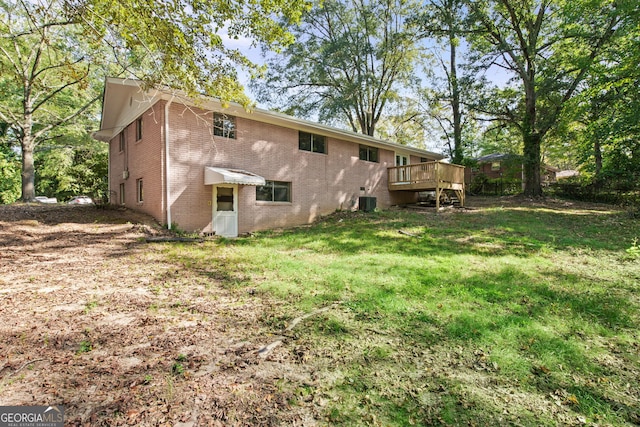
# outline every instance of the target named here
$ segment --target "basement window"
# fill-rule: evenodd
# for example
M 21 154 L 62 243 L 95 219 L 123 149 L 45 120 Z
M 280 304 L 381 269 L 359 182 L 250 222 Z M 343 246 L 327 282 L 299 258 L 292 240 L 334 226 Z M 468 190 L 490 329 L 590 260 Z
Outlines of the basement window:
M 137 202 L 139 203 L 143 203 L 144 199 L 143 194 L 143 181 L 142 179 L 138 179 L 137 181 L 136 179 L 136 190 Z
M 291 182 L 270 181 L 266 181 L 265 185 L 256 187 L 256 201 L 279 202 L 291 202 Z

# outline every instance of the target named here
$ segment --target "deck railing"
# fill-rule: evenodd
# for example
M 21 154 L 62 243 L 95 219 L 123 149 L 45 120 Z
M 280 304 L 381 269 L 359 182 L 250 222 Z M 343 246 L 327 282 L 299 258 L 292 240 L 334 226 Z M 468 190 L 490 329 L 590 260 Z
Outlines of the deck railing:
M 398 187 L 413 187 L 413 189 L 418 189 L 423 186 L 426 189 L 434 188 L 442 186 L 447 187 L 462 185 L 464 184 L 464 166 L 440 162 L 427 162 L 422 163 L 388 168 L 388 176 L 389 188 Z

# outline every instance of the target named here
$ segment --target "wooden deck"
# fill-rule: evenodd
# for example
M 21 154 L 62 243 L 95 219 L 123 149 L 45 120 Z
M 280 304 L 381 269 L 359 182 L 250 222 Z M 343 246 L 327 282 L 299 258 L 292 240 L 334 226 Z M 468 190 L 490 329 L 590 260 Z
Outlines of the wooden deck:
M 440 199 L 443 191 L 449 190 L 454 191 L 461 205 L 464 206 L 465 187 L 464 184 L 464 166 L 440 162 L 428 162 L 422 163 L 388 168 L 388 187 L 390 191 L 436 191 L 436 208 L 439 209 Z

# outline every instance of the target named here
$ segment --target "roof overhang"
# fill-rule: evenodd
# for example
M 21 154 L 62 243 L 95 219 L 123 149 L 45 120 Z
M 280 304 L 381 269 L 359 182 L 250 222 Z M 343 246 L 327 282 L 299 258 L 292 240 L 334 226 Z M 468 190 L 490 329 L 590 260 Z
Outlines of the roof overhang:
M 252 120 L 284 127 L 322 135 L 355 143 L 369 145 L 394 151 L 403 154 L 409 154 L 441 161 L 446 157 L 441 154 L 414 147 L 397 144 L 392 142 L 290 116 L 277 112 L 256 108 L 248 108 L 233 102 L 223 103 L 219 100 L 205 96 L 193 98 L 180 91 L 167 88 L 146 88 L 142 82 L 136 80 L 108 77 L 105 82 L 102 112 L 101 129 L 92 134 L 94 138 L 101 141 L 108 142 L 137 117 L 156 103 L 161 100 L 177 102 L 192 108 L 200 108 L 212 111 L 223 111 L 228 114 Z
M 247 171 L 236 169 L 232 169 L 212 167 L 205 167 L 204 182 L 205 185 L 231 184 L 252 185 L 258 186 L 266 184 L 266 180 L 262 177 Z

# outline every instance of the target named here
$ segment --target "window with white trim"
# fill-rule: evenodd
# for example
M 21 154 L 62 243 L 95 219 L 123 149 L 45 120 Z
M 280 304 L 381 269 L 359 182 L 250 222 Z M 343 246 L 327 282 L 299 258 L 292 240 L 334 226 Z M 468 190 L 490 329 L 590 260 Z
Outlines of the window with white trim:
M 256 187 L 256 201 L 279 202 L 291 202 L 291 182 L 271 181 L 266 181 L 265 185 Z
M 213 123 L 214 127 L 214 135 L 223 137 L 231 139 L 236 139 L 236 121 L 234 116 L 227 115 L 222 113 L 214 113 Z
M 327 150 L 326 137 L 324 136 L 301 131 L 299 131 L 299 149 L 304 151 L 308 151 L 318 153 L 327 154 Z
M 367 146 L 363 145 L 359 145 L 359 156 L 360 160 L 363 160 L 373 162 L 379 162 L 378 157 L 378 148 L 376 147 Z
M 136 182 L 136 193 L 137 201 L 138 203 L 142 203 L 144 201 L 143 192 L 143 180 L 141 179 L 137 179 Z
M 139 117 L 136 121 L 136 141 L 138 141 L 142 140 L 143 134 L 143 121 L 142 117 Z

